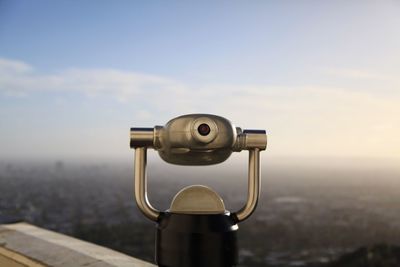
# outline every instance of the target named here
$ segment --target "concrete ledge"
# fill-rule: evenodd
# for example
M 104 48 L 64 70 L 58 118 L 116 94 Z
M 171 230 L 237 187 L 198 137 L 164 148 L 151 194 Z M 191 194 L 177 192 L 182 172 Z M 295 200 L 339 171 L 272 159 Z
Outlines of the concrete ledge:
M 146 262 L 106 248 L 87 242 L 54 232 L 46 230 L 24 223 L 16 223 L 18 224 L 0 225 L 0 266 L 19 267 L 42 267 L 46 266 L 51 267 L 77 267 L 81 266 L 90 267 L 154 267 L 157 266 Z

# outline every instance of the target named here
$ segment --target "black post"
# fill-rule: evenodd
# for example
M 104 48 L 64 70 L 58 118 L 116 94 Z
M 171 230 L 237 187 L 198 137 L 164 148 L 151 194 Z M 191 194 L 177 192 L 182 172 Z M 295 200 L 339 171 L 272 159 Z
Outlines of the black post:
M 156 252 L 156 262 L 161 267 L 233 267 L 238 265 L 238 255 L 237 234 L 238 226 L 234 216 L 227 212 L 223 214 L 183 214 L 166 212 L 161 214 L 157 225 Z

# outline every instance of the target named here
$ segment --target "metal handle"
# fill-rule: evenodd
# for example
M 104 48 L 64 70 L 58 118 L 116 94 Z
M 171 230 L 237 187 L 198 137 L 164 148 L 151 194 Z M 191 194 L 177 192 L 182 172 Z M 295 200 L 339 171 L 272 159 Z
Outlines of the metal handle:
M 260 193 L 260 186 L 261 182 L 260 175 L 260 149 L 258 148 L 249 149 L 248 179 L 248 194 L 246 203 L 244 207 L 237 212 L 235 214 L 239 222 L 243 221 L 249 217 L 254 211 L 257 205 Z
M 147 175 L 146 171 L 147 157 L 147 147 L 135 147 L 134 170 L 134 183 L 135 199 L 138 206 L 142 213 L 151 220 L 156 221 L 161 213 L 151 205 L 147 197 Z

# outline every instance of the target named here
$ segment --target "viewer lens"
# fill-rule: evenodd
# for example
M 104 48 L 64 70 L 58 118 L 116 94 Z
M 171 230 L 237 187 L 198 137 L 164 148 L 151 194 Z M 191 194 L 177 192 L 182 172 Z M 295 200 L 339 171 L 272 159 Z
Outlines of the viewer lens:
M 199 135 L 206 136 L 210 133 L 211 129 L 210 129 L 209 125 L 202 123 L 204 124 L 199 125 L 198 130 L 198 132 L 201 134 Z

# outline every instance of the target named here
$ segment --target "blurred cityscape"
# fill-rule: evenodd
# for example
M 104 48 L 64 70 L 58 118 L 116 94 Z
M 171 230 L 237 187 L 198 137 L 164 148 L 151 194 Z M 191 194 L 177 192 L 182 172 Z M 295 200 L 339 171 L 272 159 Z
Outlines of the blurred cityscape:
M 400 173 L 395 170 L 375 169 L 357 169 L 333 167 L 329 168 L 311 168 L 275 166 L 264 169 L 262 195 L 258 208 L 252 217 L 240 225 L 239 237 L 240 245 L 240 266 L 327 266 L 345 254 L 351 253 L 359 248 L 383 244 L 400 245 Z M 0 223 L 24 221 L 99 244 L 148 261 L 154 261 L 154 224 L 143 217 L 136 207 L 133 197 L 133 189 L 132 166 L 121 164 L 70 164 L 59 161 L 49 164 L 35 164 L 0 162 Z M 243 204 L 246 196 L 246 170 L 220 169 L 217 175 L 212 175 L 213 169 L 203 172 L 183 170 L 183 174 L 177 169 L 165 169 L 161 166 L 149 170 L 149 198 L 159 209 L 167 209 L 174 194 L 182 187 L 194 183 L 208 184 L 221 194 L 229 210 L 234 211 Z

